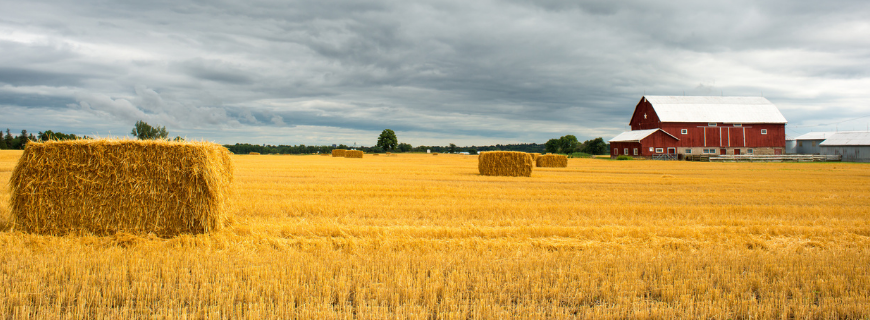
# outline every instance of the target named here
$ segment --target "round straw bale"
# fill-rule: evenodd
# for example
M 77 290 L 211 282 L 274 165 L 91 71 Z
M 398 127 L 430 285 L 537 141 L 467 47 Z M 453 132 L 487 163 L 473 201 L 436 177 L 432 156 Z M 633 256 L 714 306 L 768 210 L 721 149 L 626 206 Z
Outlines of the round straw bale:
M 531 176 L 534 165 L 531 154 L 523 152 L 496 151 L 481 153 L 478 158 L 479 162 L 479 171 L 481 175 L 496 176 Z

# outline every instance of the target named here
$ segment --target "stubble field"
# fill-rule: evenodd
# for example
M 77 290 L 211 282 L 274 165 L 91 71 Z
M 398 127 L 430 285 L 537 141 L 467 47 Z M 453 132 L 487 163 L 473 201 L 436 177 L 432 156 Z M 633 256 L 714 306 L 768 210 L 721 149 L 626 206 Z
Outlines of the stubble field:
M 843 163 L 712 163 L 570 159 L 568 168 L 536 168 L 531 178 L 480 177 L 475 156 L 403 154 L 352 159 L 315 156 L 233 156 L 236 165 L 231 226 L 217 233 L 167 239 L 123 234 L 106 237 L 83 235 L 59 237 L 24 234 L 10 229 L 8 180 L 21 152 L 0 150 L 0 318 L 142 318 L 469 319 L 521 318 L 528 319 L 591 318 L 869 318 L 870 310 L 870 165 Z

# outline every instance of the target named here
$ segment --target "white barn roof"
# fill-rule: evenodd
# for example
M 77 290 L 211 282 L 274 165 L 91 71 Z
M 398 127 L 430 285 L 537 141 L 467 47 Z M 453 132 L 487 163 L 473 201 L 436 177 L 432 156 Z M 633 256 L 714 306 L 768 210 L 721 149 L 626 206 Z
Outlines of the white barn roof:
M 797 137 L 793 140 L 824 140 L 833 136 L 837 132 L 810 132 Z
M 762 97 L 731 97 L 709 96 L 645 96 L 662 122 L 701 122 L 732 123 L 787 123 L 787 121 L 774 104 Z
M 831 136 L 818 145 L 823 146 L 870 146 L 870 132 L 838 132 Z
M 631 131 L 623 132 L 608 141 L 609 142 L 638 142 L 643 139 L 647 137 L 657 131 L 662 129 L 648 129 L 646 130 L 635 130 Z M 668 133 L 662 130 L 666 134 L 678 140 L 679 139 Z

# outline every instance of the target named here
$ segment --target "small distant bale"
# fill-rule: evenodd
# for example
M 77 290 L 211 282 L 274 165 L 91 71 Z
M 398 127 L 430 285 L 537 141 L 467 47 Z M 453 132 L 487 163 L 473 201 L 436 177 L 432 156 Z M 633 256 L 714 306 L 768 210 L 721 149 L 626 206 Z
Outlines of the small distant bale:
M 433 156 L 436 156 L 440 154 L 436 152 L 437 153 L 432 153 Z
M 260 155 L 260 153 L 256 152 L 250 152 L 249 155 Z
M 380 155 L 376 153 L 374 154 L 372 155 L 374 156 L 378 156 Z
M 161 140 L 136 141 L 132 140 L 67 140 L 29 143 L 14 170 L 10 181 L 12 217 L 15 229 L 39 234 L 60 235 L 83 232 L 99 235 L 115 234 L 119 232 L 173 236 L 184 233 L 205 233 L 221 229 L 228 220 L 228 201 L 233 174 L 233 164 L 228 150 L 217 144 L 205 142 L 177 142 Z
M 534 162 L 531 155 L 524 152 L 495 151 L 481 153 L 478 158 L 479 162 L 479 172 L 481 175 L 494 176 L 523 176 L 530 177 L 534 166 Z
M 332 156 L 335 157 L 344 157 L 347 150 L 343 149 L 335 149 L 333 150 L 332 151 Z
M 359 150 L 347 150 L 343 153 L 345 154 L 344 157 L 347 158 L 363 158 L 363 156 L 364 152 Z
M 567 167 L 567 156 L 561 155 L 548 154 L 539 156 L 535 159 L 537 167 Z

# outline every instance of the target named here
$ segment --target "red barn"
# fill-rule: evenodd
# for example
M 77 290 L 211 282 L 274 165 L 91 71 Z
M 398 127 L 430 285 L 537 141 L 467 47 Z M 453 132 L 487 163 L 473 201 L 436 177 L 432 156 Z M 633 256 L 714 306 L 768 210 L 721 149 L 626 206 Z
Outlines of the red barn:
M 630 123 L 632 131 L 624 132 L 610 140 L 612 157 L 623 155 L 650 157 L 666 155 L 675 158 L 685 155 L 712 154 L 730 155 L 745 154 L 782 154 L 785 147 L 785 126 L 787 122 L 776 106 L 763 97 L 676 96 L 644 96 L 636 106 Z

